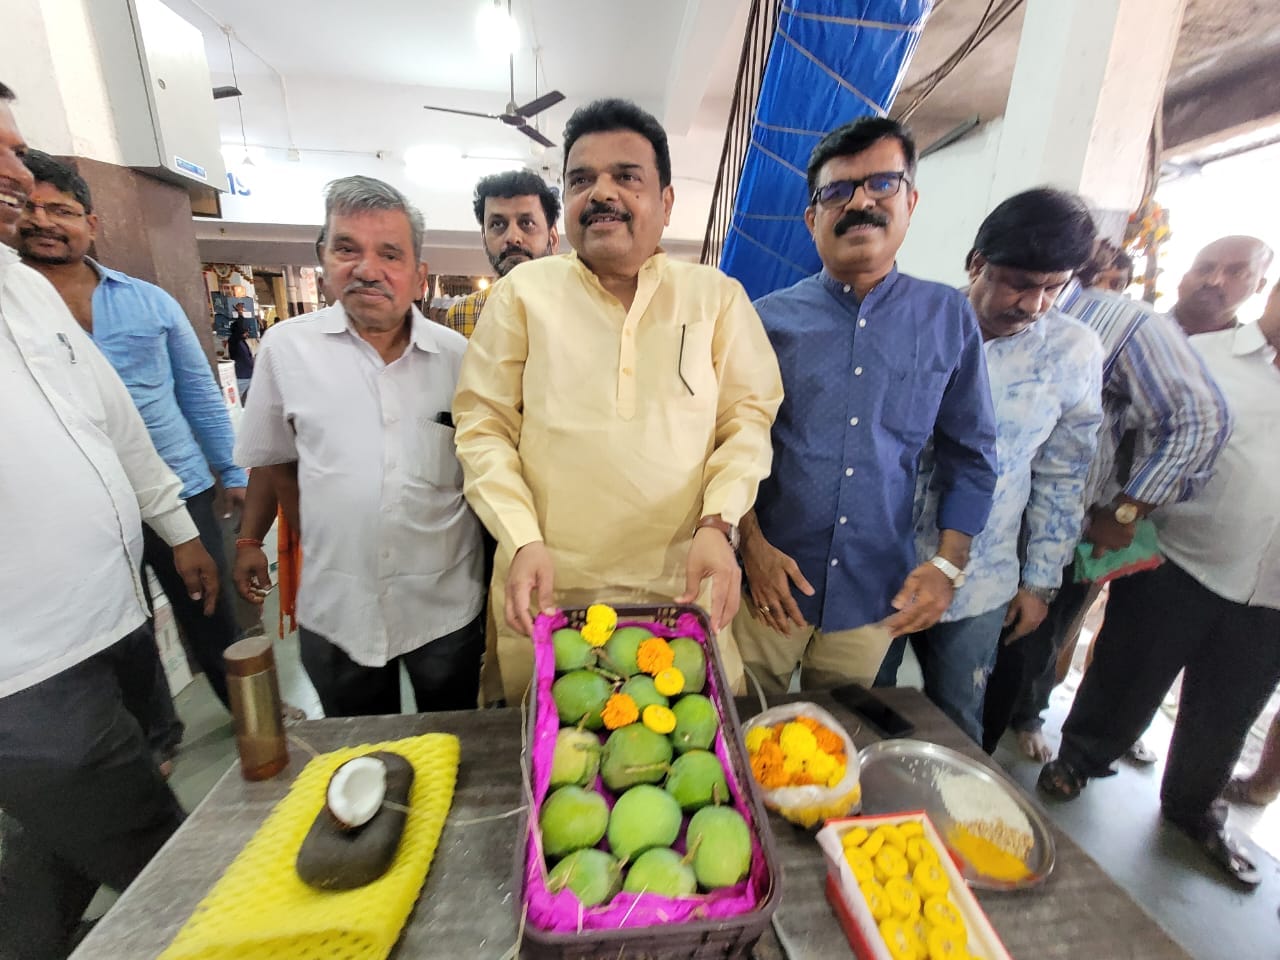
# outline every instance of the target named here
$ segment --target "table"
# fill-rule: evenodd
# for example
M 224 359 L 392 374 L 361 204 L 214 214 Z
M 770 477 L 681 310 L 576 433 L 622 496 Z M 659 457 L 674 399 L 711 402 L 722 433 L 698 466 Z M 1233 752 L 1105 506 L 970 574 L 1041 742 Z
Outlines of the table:
M 452 713 L 323 720 L 300 723 L 289 730 L 319 751 L 434 732 L 454 732 L 461 740 L 462 759 L 454 802 L 423 892 L 392 958 L 496 960 L 511 950 L 517 935 L 514 880 L 518 816 L 483 821 L 516 809 L 522 803 L 518 771 L 521 736 L 520 711 L 508 709 Z M 308 757 L 294 746 L 290 766 L 274 780 L 246 783 L 233 766 L 74 953 L 72 960 L 152 960 L 165 947 L 284 793 Z M 1189 956 L 1067 836 L 1053 826 L 1057 855 L 1055 871 L 1041 888 L 1011 894 L 979 892 L 978 896 L 1013 957 L 1019 960 L 1104 957 L 1115 960 L 1185 960 Z M 768 931 L 755 950 L 756 960 L 829 960 L 853 955 L 823 894 L 824 860 L 812 835 L 772 815 L 771 822 L 783 871 L 783 895 L 774 920 L 781 936 Z M 916 725 L 916 736 L 991 762 L 957 727 L 916 690 L 883 690 L 883 699 Z M 860 748 L 878 739 L 855 716 L 823 695 L 808 696 L 846 724 Z M 743 718 L 755 711 L 754 702 L 739 701 Z

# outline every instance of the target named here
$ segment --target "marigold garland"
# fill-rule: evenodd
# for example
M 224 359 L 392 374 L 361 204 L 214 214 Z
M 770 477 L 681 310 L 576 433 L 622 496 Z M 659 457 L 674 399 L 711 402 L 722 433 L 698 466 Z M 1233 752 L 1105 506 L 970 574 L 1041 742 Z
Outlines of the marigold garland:
M 800 717 L 793 721 L 752 728 L 745 737 L 753 775 L 764 788 L 773 790 L 783 787 L 812 785 L 834 787 L 845 777 L 847 760 L 841 736 L 810 717 Z

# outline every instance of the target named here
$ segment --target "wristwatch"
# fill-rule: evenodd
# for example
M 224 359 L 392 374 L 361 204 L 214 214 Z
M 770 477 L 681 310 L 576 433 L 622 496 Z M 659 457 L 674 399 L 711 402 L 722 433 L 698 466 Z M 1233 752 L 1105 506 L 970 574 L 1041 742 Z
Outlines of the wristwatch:
M 960 588 L 966 581 L 965 571 L 940 555 L 935 555 L 928 562 L 942 572 L 956 589 Z
M 1023 584 L 1019 587 L 1022 591 L 1034 597 L 1047 605 L 1051 604 L 1056 598 L 1059 592 L 1059 588 L 1054 588 L 1040 587 Z
M 1127 525 L 1132 523 L 1138 519 L 1139 512 L 1137 506 L 1131 502 L 1124 502 L 1115 507 L 1114 518 L 1116 522 L 1123 525 Z
M 705 527 L 710 527 L 720 531 L 727 539 L 732 549 L 738 551 L 740 540 L 738 527 L 725 521 L 717 515 L 702 517 L 695 526 L 694 533 Z

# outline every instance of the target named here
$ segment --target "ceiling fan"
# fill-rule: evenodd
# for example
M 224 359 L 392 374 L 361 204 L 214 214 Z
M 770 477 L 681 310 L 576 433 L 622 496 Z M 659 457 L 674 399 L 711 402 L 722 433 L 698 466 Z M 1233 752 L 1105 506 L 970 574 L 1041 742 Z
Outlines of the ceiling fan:
M 515 100 L 514 79 L 514 51 L 509 56 L 509 100 L 503 113 L 489 113 L 441 106 L 425 105 L 425 109 L 468 116 L 496 119 L 513 128 L 546 147 L 552 147 L 556 144 L 528 122 L 530 118 L 562 101 L 565 95 L 557 90 L 552 90 L 523 105 L 517 105 Z M 511 0 L 507 0 L 507 15 L 511 15 Z

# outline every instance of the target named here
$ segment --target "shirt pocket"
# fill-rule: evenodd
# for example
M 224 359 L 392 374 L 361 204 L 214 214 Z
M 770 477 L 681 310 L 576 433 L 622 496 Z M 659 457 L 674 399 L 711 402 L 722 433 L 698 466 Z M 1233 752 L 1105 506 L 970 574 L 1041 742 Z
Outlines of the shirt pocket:
M 151 388 L 158 388 L 167 384 L 172 376 L 165 334 L 153 335 L 126 335 L 117 342 L 109 345 L 105 352 L 127 385 Z
M 904 440 L 913 443 L 922 443 L 932 434 L 944 392 L 950 376 L 950 371 L 914 367 L 909 369 L 891 369 L 888 388 L 884 403 L 883 423 L 886 428 Z
M 414 476 L 430 485 L 447 490 L 461 491 L 463 482 L 462 467 L 456 456 L 455 433 L 454 428 L 423 418 L 418 418 L 414 449 L 414 455 L 410 457 L 409 468 Z

